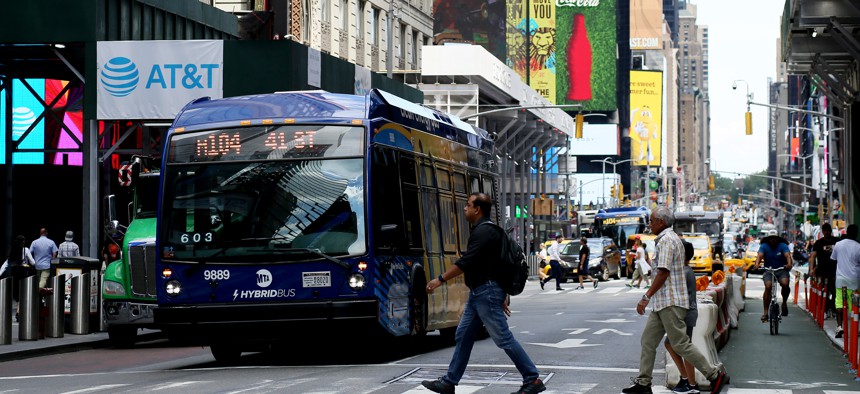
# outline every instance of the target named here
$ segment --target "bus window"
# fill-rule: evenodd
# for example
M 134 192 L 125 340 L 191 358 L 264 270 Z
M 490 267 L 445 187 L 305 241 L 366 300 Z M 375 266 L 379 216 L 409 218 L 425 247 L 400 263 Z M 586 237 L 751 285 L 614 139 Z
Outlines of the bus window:
M 426 186 L 435 187 L 434 181 L 434 177 L 433 168 L 430 166 L 422 163 L 421 168 L 421 178 L 420 176 L 421 185 Z
M 417 185 L 416 171 L 415 166 L 416 165 L 414 161 L 411 157 L 406 157 L 405 155 L 401 155 L 400 166 L 400 180 L 404 183 L 413 185 Z
M 423 247 L 421 235 L 421 228 L 419 198 L 417 189 L 410 187 L 404 187 L 402 192 L 403 198 L 404 229 L 409 247 L 419 249 Z
M 451 186 L 450 175 L 449 171 L 444 169 L 438 169 L 438 167 L 436 171 L 437 181 L 437 185 L 440 190 L 451 190 Z
M 496 194 L 494 188 L 494 183 L 492 178 L 487 176 L 482 177 L 483 185 L 483 193 L 488 194 L 492 200 Z M 489 214 L 489 218 L 497 218 L 495 208 L 495 201 L 493 201 L 491 212 Z
M 481 192 L 480 187 L 480 179 L 478 175 L 474 174 L 469 174 L 470 185 L 470 189 L 468 192 L 468 194 L 479 192 Z
M 465 209 L 467 203 L 467 199 L 458 197 L 456 200 L 456 215 L 455 215 L 457 222 L 459 237 L 459 252 L 464 253 L 467 247 L 469 235 L 470 235 L 469 228 L 469 223 L 465 219 L 463 213 Z
M 455 216 L 456 216 L 456 209 L 453 198 L 449 195 L 440 193 L 439 199 L 441 212 L 440 213 L 441 221 L 443 249 L 446 252 L 452 253 L 457 252 L 457 236 Z
M 429 253 L 437 253 L 441 252 L 440 248 L 441 240 L 441 233 L 439 225 L 438 199 L 436 190 L 432 189 L 423 189 L 421 192 L 421 202 L 423 210 L 423 218 L 425 234 L 425 250 Z
M 396 151 L 377 147 L 373 150 L 372 163 L 372 173 L 376 175 L 375 181 L 371 183 L 371 202 L 376 224 L 374 230 L 377 250 L 389 250 L 393 247 L 398 246 L 403 242 L 404 226 L 402 214 L 400 184 L 397 169 Z M 395 234 L 382 234 L 381 225 L 393 225 L 399 226 Z
M 466 194 L 466 185 L 465 174 L 458 172 L 454 172 L 453 177 L 453 187 L 455 192 L 459 193 Z

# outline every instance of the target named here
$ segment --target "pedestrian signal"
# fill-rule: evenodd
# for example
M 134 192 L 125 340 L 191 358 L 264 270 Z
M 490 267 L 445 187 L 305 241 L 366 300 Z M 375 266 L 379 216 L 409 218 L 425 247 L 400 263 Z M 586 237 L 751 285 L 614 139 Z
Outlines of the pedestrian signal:
M 575 117 L 575 138 L 578 139 L 582 139 L 583 137 L 583 131 L 584 115 L 582 114 L 577 114 Z

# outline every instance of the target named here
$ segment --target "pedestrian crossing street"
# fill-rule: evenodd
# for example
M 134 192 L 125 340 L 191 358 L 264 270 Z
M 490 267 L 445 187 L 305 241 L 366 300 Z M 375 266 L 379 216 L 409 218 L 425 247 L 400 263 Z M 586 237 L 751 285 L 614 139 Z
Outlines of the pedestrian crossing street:
M 577 289 L 578 284 L 573 284 L 568 283 L 567 286 L 563 286 L 561 291 L 550 288 L 551 283 L 546 286 L 546 290 L 541 291 L 539 295 L 577 294 L 587 294 L 591 293 L 603 295 L 612 295 L 625 293 L 638 294 L 644 294 L 647 290 L 644 288 L 627 287 L 623 282 L 617 281 L 608 285 L 601 283 L 599 287 L 595 288 L 589 283 L 586 283 L 584 289 Z

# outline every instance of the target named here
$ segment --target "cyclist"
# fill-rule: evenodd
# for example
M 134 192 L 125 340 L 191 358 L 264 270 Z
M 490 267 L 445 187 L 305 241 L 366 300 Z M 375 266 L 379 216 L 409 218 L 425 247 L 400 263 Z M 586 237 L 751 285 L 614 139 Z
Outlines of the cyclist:
M 762 278 L 765 286 L 763 297 L 763 303 L 764 307 L 761 321 L 765 323 L 769 321 L 767 313 L 771 297 L 771 293 L 773 285 L 773 276 L 776 275 L 781 288 L 781 292 L 783 300 L 781 312 L 783 316 L 788 316 L 788 305 L 787 300 L 790 294 L 789 279 L 789 272 L 792 266 L 792 256 L 785 239 L 777 236 L 770 236 L 763 238 L 755 262 L 755 269 L 759 269 L 763 262 L 764 266 L 770 268 L 777 269 L 785 267 L 785 269 L 773 272 L 765 272 Z

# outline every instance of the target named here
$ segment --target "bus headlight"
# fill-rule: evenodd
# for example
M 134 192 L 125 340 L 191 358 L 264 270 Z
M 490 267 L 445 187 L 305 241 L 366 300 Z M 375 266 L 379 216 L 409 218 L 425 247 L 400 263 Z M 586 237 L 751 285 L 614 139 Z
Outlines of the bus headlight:
M 103 284 L 104 288 L 104 293 L 106 294 L 120 296 L 125 295 L 125 290 L 122 284 L 118 282 L 113 281 L 105 280 Z
M 165 291 L 168 295 L 173 296 L 179 295 L 182 291 L 182 287 L 181 283 L 177 280 L 170 280 L 165 283 Z
M 356 291 L 360 291 L 364 289 L 366 284 L 366 280 L 363 275 L 358 273 L 353 273 L 349 278 L 349 286 L 352 290 Z

